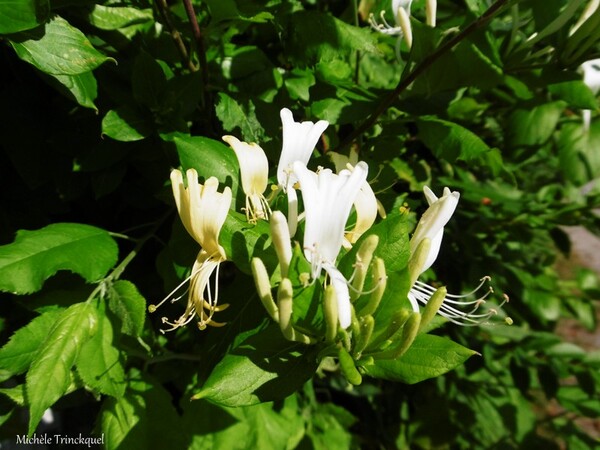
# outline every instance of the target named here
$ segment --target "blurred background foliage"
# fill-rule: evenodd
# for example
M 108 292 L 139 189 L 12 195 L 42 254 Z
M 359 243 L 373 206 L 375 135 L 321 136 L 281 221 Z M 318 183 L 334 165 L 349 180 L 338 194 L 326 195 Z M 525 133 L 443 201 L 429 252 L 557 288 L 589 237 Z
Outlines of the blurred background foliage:
M 571 243 L 562 226 L 578 224 L 599 235 L 600 124 L 597 95 L 583 83 L 579 65 L 600 56 L 600 11 L 576 28 L 588 2 L 577 0 L 438 0 L 437 28 L 425 26 L 425 0 L 412 1 L 413 48 L 402 47 L 396 59 L 396 37 L 380 35 L 368 26 L 368 13 L 393 15 L 388 1 L 295 0 L 117 1 L 22 0 L 16 3 L 0 0 L 0 243 L 9 248 L 18 230 L 36 230 L 65 223 L 94 225 L 73 229 L 87 240 L 70 256 L 94 262 L 79 270 L 60 264 L 43 274 L 21 274 L 30 284 L 13 284 L 3 265 L 0 334 L 3 343 L 18 331 L 30 347 L 0 349 L 0 434 L 4 442 L 27 432 L 26 410 L 39 420 L 44 410 L 31 403 L 24 379 L 44 379 L 42 363 L 31 364 L 40 348 L 66 365 L 54 407 L 56 431 L 104 435 L 106 448 L 341 448 L 503 448 L 586 449 L 599 447 L 600 354 L 594 346 L 579 345 L 559 326 L 569 317 L 593 334 L 597 325 L 598 274 L 574 266 L 560 272 L 556 262 L 570 256 Z M 317 164 L 329 165 L 327 152 L 354 149 L 370 164 L 370 183 L 387 212 L 406 206 L 419 215 L 425 208 L 421 190 L 427 184 L 437 192 L 447 185 L 461 193 L 460 205 L 448 226 L 441 254 L 427 279 L 444 281 L 453 293 L 470 289 L 483 275 L 491 275 L 497 292 L 505 292 L 512 300 L 505 308 L 515 324 L 461 328 L 446 324 L 434 331 L 480 353 L 444 376 L 410 385 L 367 378 L 352 390 L 341 376 L 323 371 L 284 400 L 236 408 L 189 400 L 233 342 L 265 317 L 250 276 L 229 262 L 221 271 L 222 294 L 238 313 L 234 326 L 200 332 L 194 327 L 162 336 L 158 317 L 144 315 L 147 301 L 154 304 L 182 280 L 198 249 L 183 230 L 173 206 L 168 181 L 170 169 L 186 163 L 190 146 L 228 134 L 259 143 L 275 163 L 281 150 L 280 108 L 291 108 L 299 120 L 327 119 L 331 124 L 318 146 Z M 134 255 L 112 279 L 109 302 L 83 302 L 102 285 L 64 271 L 41 283 L 57 270 L 66 268 L 96 282 L 134 249 Z M 49 331 L 82 340 L 94 313 L 102 337 L 77 352 L 69 346 L 58 348 L 46 339 Z M 590 128 L 584 128 L 581 110 L 593 110 Z M 414 82 L 398 91 L 396 87 L 415 73 Z M 111 373 L 108 383 L 96 375 L 103 370 Z M 216 170 L 230 163 L 212 160 Z M 177 315 L 178 305 L 164 315 Z

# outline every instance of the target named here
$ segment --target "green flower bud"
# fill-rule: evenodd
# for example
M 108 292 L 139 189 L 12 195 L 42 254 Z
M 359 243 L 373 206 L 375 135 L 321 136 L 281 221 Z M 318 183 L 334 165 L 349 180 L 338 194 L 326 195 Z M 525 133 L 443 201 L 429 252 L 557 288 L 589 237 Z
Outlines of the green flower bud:
M 379 258 L 375 258 L 373 265 L 373 278 L 376 285 L 374 289 L 371 293 L 367 303 L 358 313 L 359 316 L 365 316 L 372 315 L 377 309 L 385 291 L 387 283 L 387 276 L 383 259 Z
M 279 312 L 272 296 L 270 282 L 268 274 L 263 262 L 258 258 L 253 258 L 251 262 L 251 268 L 256 287 L 260 300 L 270 316 L 277 322 L 279 321 Z
M 344 347 L 340 347 L 338 355 L 341 370 L 348 382 L 354 385 L 360 385 L 362 381 L 362 377 L 356 368 L 355 363 L 352 357 Z
M 379 241 L 379 237 L 376 235 L 370 235 L 365 238 L 358 250 L 356 256 L 355 270 L 352 283 L 353 290 L 350 291 L 351 300 L 354 301 L 361 295 L 372 258 Z
M 338 326 L 338 310 L 337 301 L 335 293 L 334 287 L 330 285 L 325 289 L 324 298 L 324 313 L 326 324 L 326 334 L 325 338 L 326 342 L 333 342 L 337 336 Z
M 370 315 L 360 318 L 360 333 L 356 336 L 354 348 L 353 353 L 358 360 L 371 339 L 374 328 L 375 322 L 374 318 Z
M 419 331 L 423 331 L 424 329 L 431 321 L 437 313 L 446 298 L 447 291 L 446 287 L 439 287 L 435 292 L 427 303 L 423 311 Z

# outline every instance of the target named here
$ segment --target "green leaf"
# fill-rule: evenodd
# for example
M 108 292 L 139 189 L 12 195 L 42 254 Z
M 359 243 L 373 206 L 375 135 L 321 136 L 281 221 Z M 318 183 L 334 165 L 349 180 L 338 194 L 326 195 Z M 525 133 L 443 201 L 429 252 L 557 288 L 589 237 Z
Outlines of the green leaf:
M 321 300 L 323 293 L 323 288 L 321 282 L 317 282 L 305 284 L 306 280 L 302 281 L 302 274 L 307 275 L 311 273 L 311 265 L 306 259 L 300 245 L 295 245 L 293 249 L 293 254 L 290 263 L 288 277 L 292 284 L 294 290 L 293 309 L 292 321 L 298 330 L 313 335 L 323 335 L 325 330 L 324 314 Z
M 71 383 L 71 369 L 82 347 L 96 332 L 98 319 L 96 307 L 88 303 L 78 303 L 65 310 L 47 336 L 28 372 L 26 379 L 27 399 L 30 409 L 29 434 L 34 432 L 44 412 L 66 393 Z
M 193 399 L 204 398 L 214 403 L 226 406 L 247 406 L 270 401 L 281 400 L 299 389 L 308 380 L 312 377 L 317 368 L 316 349 L 288 341 L 284 339 L 278 326 L 272 325 L 259 333 L 248 338 L 230 352 L 216 365 L 200 391 Z
M 534 146 L 543 144 L 549 139 L 555 130 L 559 119 L 565 106 L 564 102 L 559 101 L 541 104 L 523 104 L 511 114 L 508 123 L 508 132 L 507 141 L 511 147 Z
M 96 4 L 88 17 L 89 23 L 98 28 L 104 30 L 116 30 L 136 24 L 147 22 L 153 20 L 152 9 L 141 9 L 130 7 L 123 7 L 107 6 Z
M 232 191 L 232 202 L 231 209 L 236 210 L 236 199 L 239 183 L 239 165 L 234 152 L 226 145 L 218 141 L 204 137 L 175 134 L 173 140 L 178 152 L 182 167 L 185 170 L 192 168 L 196 169 L 202 182 L 212 176 L 216 177 L 222 185 L 220 188 L 221 192 L 224 186 L 229 186 Z
M 222 228 L 219 237 L 219 241 L 225 250 L 229 260 L 234 261 L 237 267 L 245 273 L 251 273 L 250 264 L 252 257 L 257 257 L 261 258 L 267 267 L 275 267 L 277 263 L 277 259 L 273 247 L 266 248 L 270 241 L 268 240 L 270 235 L 268 222 L 260 221 L 254 225 L 248 223 L 244 215 L 230 211 Z
M 429 95 L 454 90 L 461 87 L 478 87 L 486 90 L 503 83 L 503 70 L 499 65 L 501 60 L 497 56 L 495 47 L 484 33 L 480 32 L 472 35 L 450 51 L 445 53 L 421 73 L 410 89 L 411 93 Z M 413 47 L 410 54 L 410 62 L 421 62 L 431 54 L 443 39 L 443 30 L 439 28 L 432 28 L 417 21 L 413 21 Z M 410 72 L 405 71 L 403 77 Z
M 5 395 L 9 398 L 16 404 L 20 406 L 25 406 L 25 398 L 26 392 L 25 385 L 19 385 L 12 388 L 4 388 L 0 389 L 0 393 Z
M 371 53 L 379 53 L 376 35 L 367 28 L 361 28 L 351 25 L 336 18 L 330 14 L 316 11 L 299 11 L 292 14 L 288 23 L 284 24 L 284 28 L 287 32 L 286 48 L 292 60 L 302 67 L 315 64 L 321 61 L 328 61 L 342 58 L 353 54 L 357 51 Z
M 600 148 L 600 121 L 596 120 L 590 125 L 590 129 L 586 131 L 581 124 L 575 123 L 570 123 L 566 124 L 561 128 L 558 141 L 559 166 L 562 173 L 568 180 L 577 185 L 582 185 L 595 178 L 600 168 L 600 155 L 597 149 Z
M 314 85 L 316 81 L 312 71 L 299 69 L 293 69 L 290 73 L 285 76 L 284 83 L 286 88 L 291 98 L 295 100 L 299 99 L 308 102 L 310 98 L 310 87 Z
M 391 212 L 387 217 L 371 227 L 353 246 L 351 251 L 346 254 L 339 265 L 341 270 L 348 275 L 352 270 L 352 265 L 355 264 L 356 254 L 362 243 L 369 235 L 376 235 L 379 239 L 379 243 L 375 251 L 374 255 L 382 258 L 385 264 L 386 272 L 399 272 L 406 268 L 410 256 L 409 237 L 409 233 L 412 226 L 408 220 L 408 214 L 395 212 Z
M 139 337 L 142 332 L 144 324 L 146 311 L 146 300 L 139 292 L 136 286 L 131 282 L 124 280 L 118 280 L 112 286 L 109 293 L 109 308 L 121 320 L 121 331 L 125 334 L 135 337 Z
M 173 400 L 167 391 L 159 384 L 150 379 L 142 379 L 134 372 L 125 395 L 118 399 L 111 397 L 107 398 L 103 405 L 99 418 L 100 427 L 106 439 L 106 449 L 113 450 L 144 450 L 150 448 L 187 449 L 186 432 L 180 428 L 181 423 L 180 418 L 173 405 Z
M 92 226 L 72 223 L 56 223 L 35 231 L 19 230 L 14 242 L 0 247 L 0 290 L 21 294 L 31 293 L 40 289 L 45 280 L 60 270 L 68 270 L 78 274 L 90 282 L 100 280 L 116 262 L 118 255 L 118 247 L 107 231 Z
M 263 449 L 289 449 L 296 448 L 304 433 L 304 420 L 299 409 L 296 398 L 292 396 L 285 399 L 282 406 L 275 406 L 270 403 L 264 403 L 247 407 L 236 408 L 237 417 L 247 424 L 248 432 L 244 439 L 246 448 Z
M 97 108 L 94 103 L 97 96 L 97 86 L 96 79 L 91 71 L 75 75 L 50 75 L 57 80 L 68 96 L 73 98 L 79 105 L 97 111 Z
M 106 61 L 110 59 L 95 49 L 85 35 L 79 30 L 73 27 L 65 20 L 58 16 L 54 16 L 46 25 L 42 33 L 38 30 L 24 32 L 17 35 L 12 35 L 10 41 L 19 58 L 33 65 L 43 72 L 53 75 L 76 75 L 91 71 Z
M 82 380 L 87 386 L 100 393 L 120 398 L 124 393 L 126 384 L 122 358 L 120 352 L 115 346 L 115 333 L 113 325 L 106 311 L 107 307 L 105 301 L 100 301 L 97 313 L 97 332 L 82 346 L 76 361 L 77 370 Z
M 598 108 L 598 102 L 595 95 L 585 83 L 581 80 L 571 80 L 552 84 L 548 86 L 549 91 L 557 98 L 563 100 L 573 107 L 577 108 L 594 110 Z
M 122 106 L 116 109 L 111 110 L 106 114 L 102 121 L 102 133 L 118 141 L 127 142 L 131 142 L 140 140 L 150 136 L 153 132 L 153 124 L 143 116 L 140 112 L 133 108 L 126 106 Z
M 375 360 L 373 364 L 363 366 L 364 371 L 372 377 L 412 384 L 444 374 L 462 364 L 476 352 L 466 348 L 446 338 L 434 335 L 422 334 L 417 337 L 412 345 L 405 354 L 396 360 Z
M 217 97 L 219 97 L 216 108 L 216 112 L 217 116 L 222 123 L 225 130 L 231 133 L 238 128 L 241 132 L 243 139 L 247 142 L 253 142 L 260 143 L 264 135 L 264 131 L 255 114 L 255 107 L 252 101 L 248 100 L 247 105 L 242 105 L 231 97 L 224 93 L 220 92 Z
M 167 79 L 160 64 L 151 56 L 145 52 L 141 52 L 135 59 L 132 74 L 132 89 L 135 100 L 140 104 L 154 110 L 160 107 L 159 101 L 160 97 L 165 89 L 167 83 Z
M 451 162 L 457 160 L 469 161 L 477 158 L 491 149 L 477 136 L 467 129 L 455 123 L 439 119 L 433 116 L 425 116 L 418 118 L 417 123 L 419 130 L 419 137 L 436 156 L 443 158 Z
M 181 426 L 185 429 L 190 431 L 192 435 L 192 441 L 189 447 L 190 450 L 234 449 L 240 446 L 240 442 L 247 442 L 247 437 L 250 430 L 249 425 L 245 422 L 237 420 L 229 409 L 203 400 L 197 400 L 199 401 L 187 402 L 183 405 L 184 409 Z M 198 420 L 199 416 L 204 419 Z
M 16 331 L 11 337 L 9 341 L 0 349 L 0 368 L 8 371 L 13 375 L 17 375 L 26 372 L 33 360 L 39 348 L 45 340 L 50 330 L 62 312 L 61 310 L 55 310 L 42 314 L 35 318 L 25 326 Z
M 36 27 L 47 19 L 50 9 L 48 0 L 0 0 L 0 34 L 8 34 L 28 30 Z

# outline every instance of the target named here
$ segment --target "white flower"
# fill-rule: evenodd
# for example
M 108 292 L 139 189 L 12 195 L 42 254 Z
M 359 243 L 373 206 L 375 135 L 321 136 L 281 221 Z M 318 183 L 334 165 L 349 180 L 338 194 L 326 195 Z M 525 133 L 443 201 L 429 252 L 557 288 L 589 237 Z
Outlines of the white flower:
M 443 192 L 443 196 L 439 198 L 426 186 L 424 191 L 429 207 L 420 220 L 410 242 L 411 259 L 415 258 L 420 266 L 415 268 L 417 276 L 427 270 L 435 261 L 439 253 L 445 226 L 452 216 L 457 206 L 460 195 L 457 191 L 452 192 L 446 187 Z M 440 307 L 438 313 L 453 323 L 466 326 L 479 325 L 495 314 L 497 310 L 491 309 L 482 313 L 476 313 L 479 307 L 485 302 L 485 298 L 493 291 L 490 287 L 483 296 L 475 299 L 467 300 L 480 290 L 491 279 L 487 277 L 482 278 L 480 283 L 472 292 L 461 295 L 447 294 Z M 426 305 L 437 289 L 420 281 L 416 280 L 410 290 L 408 297 L 414 312 L 419 312 L 419 303 Z M 509 297 L 505 296 L 501 306 L 507 301 Z M 426 250 L 428 254 L 424 255 L 418 253 Z M 421 246 L 424 242 L 428 246 Z M 468 312 L 463 311 L 466 306 Z
M 431 266 L 438 256 L 443 236 L 444 228 L 453 214 L 457 206 L 460 195 L 458 192 L 451 192 L 446 186 L 440 199 L 426 186 L 424 189 L 424 193 L 429 206 L 427 210 L 422 216 L 412 237 L 410 243 L 410 247 L 411 255 L 414 254 L 421 241 L 426 238 L 430 240 L 430 248 L 427 257 L 419 271 L 419 274 L 424 272 Z
M 182 172 L 174 169 L 171 173 L 172 190 L 180 217 L 186 230 L 202 247 L 192 268 L 191 275 L 157 305 L 151 305 L 149 309 L 152 313 L 168 299 L 172 298 L 172 302 L 179 300 L 183 296 L 173 297 L 176 292 L 189 281 L 189 291 L 187 307 L 183 315 L 173 323 L 163 316 L 162 321 L 172 327 L 166 331 L 171 331 L 187 324 L 198 314 L 199 319 L 198 326 L 202 331 L 207 325 L 216 326 L 224 325 L 212 320 L 213 313 L 225 309 L 228 305 L 218 305 L 218 271 L 220 263 L 226 260 L 226 255 L 225 251 L 218 241 L 220 231 L 225 221 L 231 204 L 232 194 L 229 187 L 225 187 L 222 193 L 217 192 L 219 181 L 214 177 L 209 178 L 203 186 L 198 181 L 198 176 L 195 169 L 189 169 L 186 173 L 188 187 L 184 187 Z M 210 278 L 215 269 L 217 272 L 213 294 L 210 284 Z
M 404 38 L 409 48 L 412 46 L 412 28 L 410 24 L 410 9 L 412 0 L 392 0 L 391 5 L 392 13 L 393 11 L 395 25 L 390 25 L 385 18 L 385 11 L 381 10 L 380 15 L 381 23 L 377 22 L 373 14 L 370 14 L 369 18 L 369 22 L 372 28 L 376 31 L 387 35 L 398 36 L 398 41 L 396 51 L 398 57 L 399 55 L 399 48 L 402 37 Z
M 270 208 L 267 201 L 263 195 L 267 187 L 268 181 L 268 160 L 262 148 L 256 143 L 248 143 L 240 141 L 233 136 L 226 135 L 221 138 L 229 144 L 235 153 L 239 163 L 243 190 L 246 195 L 246 204 L 245 209 L 247 220 L 252 223 L 256 223 L 258 219 L 268 219 L 270 212 Z
M 581 70 L 583 71 L 583 81 L 596 96 L 600 90 L 600 59 L 595 59 L 584 62 L 581 66 Z M 591 110 L 587 109 L 583 111 L 583 121 L 585 130 L 589 130 L 591 122 Z
M 292 167 L 293 163 L 297 161 L 307 164 L 318 140 L 329 124 L 326 120 L 321 120 L 315 123 L 309 121 L 301 122 L 295 122 L 291 111 L 284 107 L 280 112 L 283 136 L 282 149 L 277 170 L 277 178 L 279 187 L 288 195 L 288 225 L 291 236 L 294 236 L 297 227 L 298 217 L 297 195 L 293 186 L 297 181 L 297 177 L 293 174 Z
M 352 171 L 342 170 L 337 176 L 329 169 L 322 169 L 317 173 L 308 170 L 303 162 L 294 162 L 293 171 L 299 182 L 305 210 L 304 254 L 312 266 L 312 277 L 316 280 L 320 275 L 323 268 L 326 272 L 336 293 L 339 322 L 342 328 L 350 327 L 351 320 L 351 307 L 347 281 L 339 270 L 334 265 L 343 243 L 345 227 L 353 204 L 358 193 L 367 176 L 368 170 L 367 164 L 360 161 Z
M 365 180 L 360 189 L 354 202 L 354 208 L 356 212 L 356 222 L 353 229 L 345 233 L 345 240 L 343 245 L 348 248 L 358 240 L 362 234 L 372 226 L 376 219 L 378 211 L 382 212 L 382 217 L 385 217 L 385 212 L 382 205 L 378 202 L 372 189 L 368 181 Z M 352 150 L 349 157 L 332 151 L 327 153 L 333 162 L 338 173 L 345 169 L 353 170 L 353 166 L 358 160 L 358 154 Z
M 594 94 L 598 94 L 600 90 L 600 59 L 595 59 L 584 62 L 581 66 L 583 73 L 583 81 L 590 89 Z

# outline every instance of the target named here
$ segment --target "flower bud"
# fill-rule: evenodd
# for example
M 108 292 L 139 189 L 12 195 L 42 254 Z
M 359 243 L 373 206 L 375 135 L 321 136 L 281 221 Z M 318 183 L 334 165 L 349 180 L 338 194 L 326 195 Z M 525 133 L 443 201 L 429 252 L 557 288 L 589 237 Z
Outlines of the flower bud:
M 439 287 L 435 292 L 427 303 L 423 311 L 421 319 L 419 331 L 423 331 L 426 326 L 430 323 L 439 310 L 443 303 L 446 298 L 447 291 L 446 287 Z
M 340 347 L 338 355 L 341 370 L 348 382 L 354 385 L 360 385 L 362 381 L 362 377 L 356 368 L 355 363 L 352 357 L 344 347 Z
M 338 326 L 338 311 L 337 300 L 335 294 L 335 289 L 330 285 L 325 289 L 324 298 L 324 313 L 326 325 L 326 337 L 325 335 L 326 342 L 333 342 L 337 336 Z
M 282 278 L 286 278 L 288 274 L 289 266 L 292 256 L 292 251 L 290 238 L 290 234 L 286 218 L 283 213 L 279 211 L 274 211 L 271 217 L 270 226 L 272 239 L 280 265 L 281 273 Z
M 375 258 L 373 265 L 373 278 L 376 285 L 369 297 L 367 304 L 359 311 L 358 315 L 363 316 L 372 315 L 377 309 L 385 291 L 387 283 L 387 278 L 384 261 L 380 258 Z
M 353 290 L 350 293 L 352 302 L 355 301 L 361 294 L 369 267 L 370 266 L 374 251 L 375 251 L 379 241 L 379 237 L 373 234 L 364 239 L 357 252 L 356 257 L 355 271 L 352 283 Z
M 360 318 L 360 333 L 356 337 L 353 353 L 358 360 L 371 339 L 374 328 L 375 322 L 374 318 L 370 315 Z
M 277 322 L 279 321 L 279 312 L 272 296 L 270 282 L 268 274 L 263 262 L 258 258 L 252 258 L 251 265 L 252 272 L 258 294 L 261 301 L 270 316 Z

